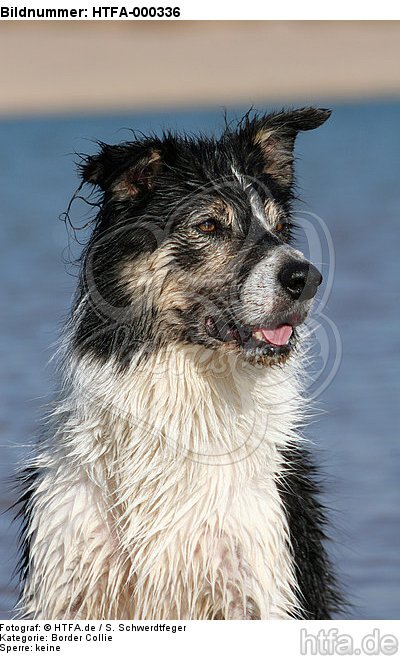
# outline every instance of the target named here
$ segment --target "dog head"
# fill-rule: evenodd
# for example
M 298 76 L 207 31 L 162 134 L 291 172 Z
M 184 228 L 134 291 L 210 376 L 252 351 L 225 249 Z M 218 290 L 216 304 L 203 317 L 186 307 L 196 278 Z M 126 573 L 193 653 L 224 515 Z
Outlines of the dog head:
M 84 303 L 76 338 L 79 346 L 106 356 L 113 351 L 126 361 L 140 347 L 156 348 L 171 341 L 200 344 L 207 348 L 236 352 L 248 360 L 264 364 L 282 362 L 288 357 L 296 338 L 296 327 L 304 321 L 322 278 L 318 270 L 291 246 L 294 143 L 299 131 L 314 129 L 326 121 L 330 114 L 326 109 L 305 108 L 260 116 L 246 116 L 236 129 L 227 128 L 220 139 L 196 138 L 167 133 L 162 138 L 148 137 L 114 146 L 102 144 L 99 154 L 85 158 L 81 166 L 83 180 L 96 186 L 100 194 L 100 209 L 91 239 L 85 251 L 80 306 Z

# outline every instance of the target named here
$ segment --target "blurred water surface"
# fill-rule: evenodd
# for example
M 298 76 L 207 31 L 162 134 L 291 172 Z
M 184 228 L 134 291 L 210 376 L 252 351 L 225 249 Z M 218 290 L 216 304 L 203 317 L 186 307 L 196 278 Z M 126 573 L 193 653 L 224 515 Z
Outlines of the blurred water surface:
M 336 259 L 333 290 L 324 312 L 336 325 L 344 346 L 339 371 L 317 402 L 324 412 L 310 428 L 317 456 L 323 467 L 326 487 L 325 500 L 331 510 L 333 543 L 331 550 L 355 618 L 400 618 L 400 512 L 399 373 L 398 369 L 400 286 L 399 282 L 400 158 L 400 106 L 398 102 L 337 105 L 330 121 L 321 130 L 298 137 L 298 179 L 304 201 L 300 209 L 317 213 L 330 228 Z M 114 143 L 131 137 L 126 127 L 144 131 L 169 127 L 210 133 L 223 127 L 222 110 L 96 117 L 0 121 L 0 213 L 1 323 L 0 356 L 2 367 L 0 433 L 0 507 L 3 512 L 16 498 L 9 481 L 18 460 L 22 461 L 38 431 L 42 409 L 55 387 L 51 367 L 47 367 L 59 329 L 70 305 L 75 279 L 67 273 L 61 257 L 67 242 L 65 227 L 58 219 L 76 187 L 73 151 L 95 152 L 94 138 Z M 0 514 L 0 617 L 7 618 L 16 598 L 16 581 L 11 579 L 16 560 L 16 527 L 9 512 Z M 317 263 L 324 268 L 328 262 Z

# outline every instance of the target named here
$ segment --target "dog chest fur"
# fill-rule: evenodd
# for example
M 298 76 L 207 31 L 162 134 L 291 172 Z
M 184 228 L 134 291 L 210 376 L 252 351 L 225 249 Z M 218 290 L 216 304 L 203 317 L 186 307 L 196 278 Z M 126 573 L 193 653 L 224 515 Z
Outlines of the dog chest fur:
M 292 367 L 265 369 L 242 364 L 234 356 L 209 353 L 200 347 L 175 345 L 135 362 L 123 375 L 111 364 L 70 364 L 69 392 L 57 415 L 58 429 L 38 458 L 42 473 L 31 500 L 36 506 L 36 520 L 31 526 L 32 576 L 25 592 L 25 607 L 29 614 L 29 596 L 43 600 L 35 617 L 115 617 L 138 618 L 282 618 L 294 615 L 298 603 L 287 521 L 275 481 L 285 474 L 280 450 L 293 442 L 297 408 L 296 374 Z M 60 597 L 60 590 L 68 590 L 68 598 Z M 52 568 L 53 577 L 43 570 Z

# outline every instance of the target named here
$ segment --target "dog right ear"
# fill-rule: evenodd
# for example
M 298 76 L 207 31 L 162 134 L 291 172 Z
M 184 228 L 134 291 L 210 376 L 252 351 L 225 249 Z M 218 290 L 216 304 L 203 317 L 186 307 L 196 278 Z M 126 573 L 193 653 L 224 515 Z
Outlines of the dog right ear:
M 99 187 L 103 191 L 110 191 L 121 196 L 134 198 L 142 192 L 151 190 L 155 184 L 156 177 L 162 166 L 162 155 L 157 143 L 153 142 L 134 142 L 118 145 L 100 144 L 101 149 L 98 154 L 85 157 L 79 167 L 80 174 L 84 181 Z
M 294 147 L 296 138 L 299 132 L 312 130 L 320 126 L 329 118 L 331 111 L 327 109 L 307 107 L 297 109 L 271 113 L 261 117 L 257 115 L 253 117 L 247 115 L 241 124 L 239 135 L 249 144 L 253 153 L 255 147 L 261 163 L 263 173 L 267 175 L 275 182 L 281 186 L 284 191 L 291 188 L 293 180 Z

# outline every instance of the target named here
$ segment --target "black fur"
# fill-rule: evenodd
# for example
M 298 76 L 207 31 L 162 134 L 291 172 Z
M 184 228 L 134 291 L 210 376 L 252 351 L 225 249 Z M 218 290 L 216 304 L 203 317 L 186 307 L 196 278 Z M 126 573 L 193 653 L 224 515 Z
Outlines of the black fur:
M 326 540 L 325 529 L 327 522 L 324 509 L 319 499 L 321 489 L 316 468 L 306 448 L 291 448 L 283 452 L 286 469 L 283 479 L 277 481 L 278 489 L 286 509 L 294 558 L 297 580 L 301 596 L 300 600 L 304 611 L 303 619 L 331 619 L 333 614 L 343 611 L 344 599 L 338 587 L 335 576 L 324 546 Z
M 28 577 L 30 562 L 31 538 L 29 531 L 32 513 L 31 501 L 33 491 L 37 485 L 40 473 L 34 466 L 28 466 L 22 470 L 17 479 L 20 491 L 19 499 L 9 510 L 19 507 L 15 519 L 21 521 L 19 533 L 19 558 L 17 567 L 15 573 L 19 577 L 22 582 Z

